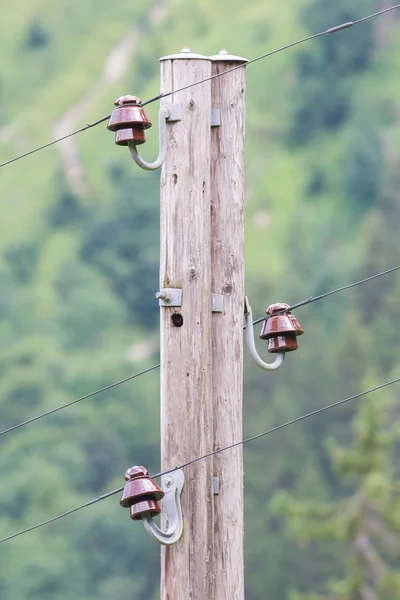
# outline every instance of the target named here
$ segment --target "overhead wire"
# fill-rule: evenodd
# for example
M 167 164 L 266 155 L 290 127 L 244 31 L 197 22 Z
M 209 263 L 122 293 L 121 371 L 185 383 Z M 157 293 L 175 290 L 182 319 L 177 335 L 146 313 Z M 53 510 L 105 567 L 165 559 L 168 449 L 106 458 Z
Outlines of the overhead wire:
M 46 148 L 56 144 L 79 133 L 83 132 L 100 124 L 107 120 L 112 116 L 110 114 L 106 116 L 91 123 L 89 123 L 83 127 L 63 136 L 41 146 L 15 157 L 0 164 L 0 168 L 10 164 L 28 156 Z
M 140 372 L 109 385 L 69 402 L 36 416 L 18 424 L 10 427 L 0 432 L 0 436 L 1 436 L 16 430 L 36 421 L 55 413 L 66 408 L 76 404 L 84 400 L 123 384 L 160 367 L 160 363 Z
M 374 275 L 368 277 L 359 281 L 346 285 L 325 293 L 321 294 L 317 296 L 312 296 L 296 304 L 294 304 L 283 310 L 274 312 L 274 315 L 280 314 L 284 314 L 290 311 L 294 310 L 298 308 L 320 300 L 335 294 L 352 288 L 363 284 L 383 276 L 387 274 L 392 273 L 400 269 L 400 265 L 394 267 Z M 273 315 L 268 315 L 257 319 L 253 322 L 253 326 L 261 322 L 269 319 Z
M 194 83 L 181 87 L 166 93 L 162 93 L 140 104 L 143 106 L 182 91 L 209 81 L 227 74 L 241 68 L 244 68 L 251 64 L 274 55 L 283 51 L 294 47 L 305 42 L 346 29 L 365 21 L 376 17 L 393 10 L 400 8 L 400 4 L 392 6 L 357 20 L 348 22 L 335 26 L 323 31 L 303 38 L 294 42 L 290 43 L 272 51 L 265 53 L 242 64 L 238 65 L 220 73 L 218 73 Z
M 60 519 L 76 512 L 82 509 L 90 506 L 100 501 L 110 497 L 122 491 L 124 487 L 123 485 L 122 487 L 102 495 L 83 504 L 40 523 L 33 526 L 25 529 L 19 532 L 6 537 L 0 540 L 0 544 L 19 536 L 27 533 L 56 521 Z
M 183 469 L 195 463 L 206 459 L 234 448 L 259 439 L 277 431 L 338 406 L 346 403 L 387 387 L 400 381 L 400 377 L 392 380 L 351 396 L 310 412 L 260 433 L 218 449 L 163 471 L 150 476 L 153 479 L 172 473 L 180 469 Z M 35 525 L 0 539 L 0 544 L 52 523 L 56 521 L 119 493 L 125 488 L 122 486 L 76 507 Z
M 238 442 L 235 442 L 227 446 L 208 453 L 202 456 L 186 462 L 179 466 L 171 468 L 166 471 L 157 474 L 151 477 L 153 478 L 157 478 L 161 476 L 189 466 L 190 465 L 202 460 L 236 447 L 258 439 L 294 424 L 348 402 L 359 398 L 399 382 L 400 381 L 400 377 L 379 385 L 344 399 L 338 401 L 316 410 L 310 412 L 274 427 L 268 430 L 250 437 Z
M 116 382 L 55 408 L 10 427 L 4 430 L 0 431 L 0 437 L 6 434 L 19 429 L 27 425 L 78 403 L 82 401 L 132 380 L 158 368 L 160 368 L 161 364 L 156 364 L 136 374 L 127 377 L 121 380 Z M 306 305 L 323 299 L 335 294 L 355 287 L 396 271 L 400 270 L 400 265 L 399 265 L 356 282 L 351 283 L 314 297 L 312 296 L 281 311 L 275 312 L 274 315 L 285 313 Z M 266 315 L 253 321 L 253 326 L 261 322 L 269 319 L 272 315 Z M 247 329 L 245 324 L 242 329 Z
M 321 32 L 305 37 L 249 60 L 245 64 L 241 64 L 220 73 L 215 74 L 209 77 L 165 93 L 162 93 L 147 100 L 141 103 L 142 107 L 155 102 L 159 100 L 214 79 L 225 75 L 240 68 L 244 68 L 249 65 L 311 40 L 327 35 L 335 33 L 394 10 L 400 8 L 400 3 L 362 18 L 335 26 Z M 10 164 L 73 136 L 96 126 L 109 119 L 111 114 L 108 115 L 88 124 L 81 128 L 32 150 L 15 157 L 0 164 L 0 168 Z

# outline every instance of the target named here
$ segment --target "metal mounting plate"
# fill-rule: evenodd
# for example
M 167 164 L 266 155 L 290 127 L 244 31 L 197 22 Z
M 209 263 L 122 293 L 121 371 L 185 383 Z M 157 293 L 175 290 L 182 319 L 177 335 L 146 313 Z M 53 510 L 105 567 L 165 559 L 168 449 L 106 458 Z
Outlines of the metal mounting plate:
M 212 108 L 211 111 L 211 127 L 219 127 L 221 123 L 220 122 L 220 109 L 218 108 Z
M 165 293 L 167 297 L 166 299 L 159 298 L 159 306 L 182 306 L 182 290 L 177 288 L 161 288 L 160 293 Z M 224 296 L 221 294 L 216 294 L 212 293 L 212 312 L 223 313 L 223 302 Z
M 223 303 L 224 296 L 220 294 L 214 294 L 213 292 L 212 297 L 212 312 L 215 312 L 222 313 L 224 308 Z
M 162 531 L 153 520 L 149 513 L 142 514 L 142 522 L 144 527 L 151 537 L 159 543 L 163 545 L 171 545 L 178 541 L 181 536 L 183 528 L 183 523 L 180 499 L 184 482 L 184 474 L 182 470 L 178 469 L 161 477 L 161 486 L 165 494 L 162 504 L 166 531 Z
M 169 117 L 167 117 L 167 122 L 176 122 L 181 121 L 182 117 L 182 112 L 181 105 L 177 103 L 172 103 L 174 104 L 168 104 L 168 108 L 170 112 Z
M 177 518 L 176 501 L 180 502 L 180 498 L 185 480 L 183 470 L 177 470 L 161 477 L 161 486 L 165 494 L 162 503 L 162 505 L 165 517 L 166 533 L 168 533 L 168 529 L 172 528 Z
M 159 306 L 182 306 L 182 290 L 173 288 L 163 288 L 159 291 L 166 293 L 169 298 L 164 300 L 165 299 L 159 299 Z

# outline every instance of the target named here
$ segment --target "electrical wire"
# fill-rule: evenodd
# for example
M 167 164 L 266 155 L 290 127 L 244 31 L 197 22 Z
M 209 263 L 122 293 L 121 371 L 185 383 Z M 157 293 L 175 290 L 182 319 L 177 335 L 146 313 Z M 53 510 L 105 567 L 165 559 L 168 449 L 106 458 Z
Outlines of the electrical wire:
M 325 298 L 332 295 L 349 289 L 363 284 L 370 281 L 378 278 L 385 275 L 396 271 L 400 269 L 400 265 L 389 269 L 361 280 L 341 287 L 320 295 L 314 297 L 312 296 L 296 304 L 295 304 L 284 310 L 275 312 L 274 315 L 283 314 L 298 308 L 317 301 Z M 253 321 L 253 326 L 261 322 L 269 319 L 273 315 L 268 315 Z
M 400 377 L 399 377 L 390 381 L 354 395 L 310 412 L 279 425 L 259 434 L 250 437 L 217 450 L 208 453 L 202 456 L 186 462 L 179 466 L 171 468 L 166 471 L 153 475 L 152 478 L 157 478 L 188 466 L 202 460 L 236 447 L 261 438 L 274 432 L 318 414 L 353 400 L 367 395 L 371 393 L 399 382 L 400 381 Z
M 81 401 L 113 388 L 147 373 L 160 367 L 161 365 L 157 364 L 136 374 L 114 383 L 60 406 L 6 429 L 0 432 L 0 437 L 59 411 L 74 405 Z M 392 273 L 400 269 L 400 265 L 358 281 L 314 297 L 310 297 L 298 303 L 291 306 L 287 309 L 274 313 L 275 315 L 280 314 L 284 314 L 287 312 L 325 298 L 337 293 L 341 292 L 360 285 L 380 277 L 387 274 Z M 273 315 L 267 315 L 253 321 L 253 326 L 265 320 L 267 320 Z M 245 331 L 246 327 L 244 324 L 243 328 Z
M 357 20 L 344 23 L 340 25 L 332 27 L 326 30 L 301 39 L 259 56 L 246 62 L 246 63 L 238 65 L 232 68 L 199 81 L 166 93 L 162 93 L 142 103 L 141 102 L 141 107 L 174 94 L 222 76 L 241 68 L 244 68 L 251 64 L 291 48 L 308 41 L 346 29 L 363 22 L 376 17 L 393 10 L 400 8 L 400 4 L 395 5 Z
M 222 76 L 237 69 L 242 68 L 261 60 L 274 55 L 308 41 L 343 30 L 396 9 L 400 8 L 400 3 L 357 20 L 332 27 L 326 30 L 301 39 L 266 53 L 248 61 L 247 63 L 236 66 L 232 68 L 199 81 L 168 92 L 157 95 L 141 103 L 142 107 L 190 88 Z M 11 159 L 0 164 L 1 168 L 41 150 L 58 143 L 66 139 L 104 122 L 110 118 L 110 114 L 73 132 Z
M 392 6 L 362 18 L 358 19 L 358 20 L 353 22 L 353 24 L 357 24 L 368 20 L 374 18 L 378 16 L 396 9 L 400 7 L 399 3 L 398 5 Z
M 49 524 L 60 519 L 76 512 L 82 509 L 92 505 L 100 501 L 110 497 L 120 492 L 124 489 L 124 485 L 122 487 L 107 493 L 96 498 L 81 505 L 38 524 L 6 537 L 0 540 L 0 543 L 2 543 L 29 532 Z
M 98 394 L 120 385 L 126 382 L 134 379 L 155 369 L 160 367 L 160 363 L 144 370 L 136 374 L 132 375 L 112 384 L 106 386 L 100 389 L 90 393 L 72 401 L 41 414 L 11 427 L 0 432 L 0 436 L 4 435 L 11 432 L 23 427 L 31 423 L 55 413 L 66 408 L 76 404 L 86 399 L 94 396 Z
M 58 143 L 64 140 L 77 134 L 85 131 L 98 125 L 107 120 L 112 116 L 110 114 L 94 122 L 90 123 L 85 126 L 81 128 L 54 140 L 48 143 L 20 155 L 0 164 L 0 168 L 10 164 L 46 148 Z
M 374 387 L 362 392 L 310 412 L 267 430 L 263 432 L 211 452 L 156 474 L 149 476 L 153 479 L 158 478 L 162 476 L 187 467 L 195 463 L 239 446 L 259 439 L 277 431 L 313 416 L 348 402 L 362 397 L 379 390 L 383 389 L 400 381 L 400 377 Z M 100 496 L 81 505 L 45 521 L 0 539 L 0 544 L 42 527 L 62 518 L 110 497 L 119 493 L 124 489 L 124 485 L 114 490 Z

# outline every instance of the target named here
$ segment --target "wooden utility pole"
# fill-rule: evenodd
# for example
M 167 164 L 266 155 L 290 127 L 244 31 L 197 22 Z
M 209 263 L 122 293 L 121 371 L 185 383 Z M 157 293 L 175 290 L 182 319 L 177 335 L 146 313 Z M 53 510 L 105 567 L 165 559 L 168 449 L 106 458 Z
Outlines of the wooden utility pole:
M 243 353 L 244 260 L 245 138 L 245 68 L 240 68 L 212 80 L 212 108 L 219 109 L 220 125 L 212 128 L 211 152 L 212 206 L 212 291 L 223 295 L 223 313 L 214 313 L 212 327 L 212 347 L 214 450 L 242 440 Z M 214 474 L 219 485 L 219 494 L 214 496 L 214 600 L 244 600 L 243 537 L 243 470 L 242 445 L 224 453 L 214 455 Z M 225 50 L 212 57 L 212 75 L 221 73 L 247 61 L 243 58 L 228 55 Z
M 242 439 L 242 387 L 244 287 L 244 147 L 245 69 L 239 70 L 189 88 L 163 100 L 163 104 L 178 103 L 182 109 L 182 121 L 169 125 L 167 157 L 161 175 L 161 243 L 160 288 L 182 290 L 182 306 L 161 306 L 161 449 L 163 470 L 180 464 Z M 185 467 L 185 484 L 181 498 L 184 523 L 183 535 L 176 544 L 162 549 L 161 600 L 244 600 L 243 557 L 243 468 L 241 447 Z M 179 89 L 246 62 L 241 58 L 229 56 L 225 53 L 209 58 L 184 52 L 161 59 L 161 93 Z M 212 293 L 222 296 L 223 312 L 212 312 Z
M 165 105 L 175 101 L 182 106 L 182 120 L 169 127 L 168 154 L 161 173 L 161 247 L 160 288 L 178 288 L 182 290 L 182 307 L 161 307 L 161 451 L 163 468 L 169 468 L 211 451 L 213 446 L 211 298 L 211 216 L 210 191 L 211 86 L 209 81 L 165 99 Z M 213 596 L 213 461 L 211 457 L 185 469 L 185 484 L 181 498 L 184 526 L 182 537 L 175 545 L 161 549 L 161 600 L 211 600 Z M 192 54 L 187 49 L 180 54 L 161 59 L 161 92 L 168 92 L 211 76 L 211 62 L 208 58 Z

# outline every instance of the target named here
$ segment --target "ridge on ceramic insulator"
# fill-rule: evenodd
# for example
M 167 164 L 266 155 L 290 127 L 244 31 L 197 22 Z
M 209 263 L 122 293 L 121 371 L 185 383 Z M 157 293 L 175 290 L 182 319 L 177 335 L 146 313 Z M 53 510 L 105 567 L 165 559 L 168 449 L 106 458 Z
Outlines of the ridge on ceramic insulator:
M 291 352 L 298 349 L 297 336 L 302 335 L 304 331 L 295 316 L 289 312 L 290 305 L 284 303 L 276 303 L 269 306 L 266 311 L 268 318 L 264 321 L 259 338 L 268 340 L 268 351 L 272 353 L 285 352 Z
M 115 143 L 118 145 L 127 146 L 129 142 L 133 142 L 136 146 L 146 142 L 144 130 L 150 128 L 152 125 L 141 105 L 141 101 L 138 97 L 131 95 L 126 95 L 118 98 L 114 103 L 116 107 L 111 116 L 107 126 L 108 130 L 115 132 Z
M 161 511 L 158 503 L 165 495 L 163 491 L 149 476 L 147 469 L 141 466 L 134 466 L 127 470 L 125 474 L 125 479 L 127 482 L 124 488 L 120 501 L 122 507 L 130 509 L 130 517 L 134 520 L 140 520 L 147 516 L 153 517 L 158 515 Z

